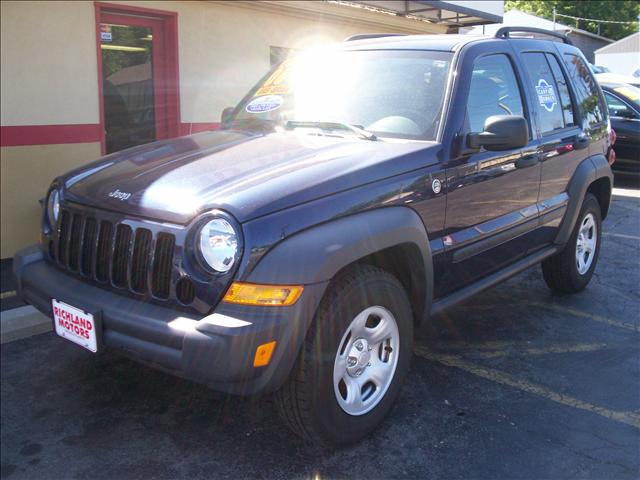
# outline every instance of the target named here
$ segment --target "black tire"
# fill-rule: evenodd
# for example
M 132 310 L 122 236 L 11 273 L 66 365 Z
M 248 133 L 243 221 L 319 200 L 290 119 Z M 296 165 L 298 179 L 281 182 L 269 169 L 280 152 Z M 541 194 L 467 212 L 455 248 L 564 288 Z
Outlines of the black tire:
M 562 251 L 542 261 L 542 270 L 544 279 L 550 289 L 555 293 L 564 294 L 576 293 L 582 291 L 590 282 L 598 260 L 601 243 L 602 224 L 600 204 L 594 195 L 587 193 L 572 233 L 566 245 Z M 578 269 L 576 258 L 577 241 L 581 226 L 589 214 L 594 216 L 596 228 L 596 239 L 595 252 L 590 266 L 587 271 L 581 274 Z
M 317 311 L 293 370 L 284 386 L 276 394 L 276 400 L 282 417 L 291 430 L 308 442 L 328 446 L 350 445 L 368 435 L 379 425 L 390 410 L 397 397 L 410 365 L 413 343 L 413 320 L 409 300 L 400 282 L 392 275 L 376 267 L 365 265 L 359 265 L 341 274 L 332 281 Z M 334 361 L 342 338 L 355 316 L 367 308 L 374 305 L 384 307 L 394 315 L 398 329 L 400 350 L 395 373 L 388 388 L 377 405 L 370 411 L 362 415 L 354 416 L 347 414 L 338 403 L 333 384 Z

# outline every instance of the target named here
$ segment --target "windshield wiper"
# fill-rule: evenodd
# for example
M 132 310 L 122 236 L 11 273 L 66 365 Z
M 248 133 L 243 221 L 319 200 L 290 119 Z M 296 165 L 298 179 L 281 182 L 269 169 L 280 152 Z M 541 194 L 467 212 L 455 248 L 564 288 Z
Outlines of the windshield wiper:
M 309 121 L 287 121 L 285 128 L 289 130 L 297 128 L 318 128 L 322 130 L 348 130 L 354 132 L 361 138 L 372 141 L 378 140 L 377 136 L 371 132 L 357 126 L 341 122 L 331 122 Z

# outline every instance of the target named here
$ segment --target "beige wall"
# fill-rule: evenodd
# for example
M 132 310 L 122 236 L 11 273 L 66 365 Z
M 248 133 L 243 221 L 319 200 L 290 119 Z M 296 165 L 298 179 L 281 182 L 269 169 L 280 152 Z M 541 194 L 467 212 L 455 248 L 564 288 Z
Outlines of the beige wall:
M 125 1 L 120 3 L 178 13 L 181 122 L 219 122 L 222 109 L 238 102 L 244 94 L 270 67 L 270 46 L 300 49 L 340 41 L 353 34 L 377 32 L 428 33 L 444 32 L 445 27 L 325 2 L 298 1 L 224 2 L 166 1 Z M 99 108 L 94 3 L 89 1 L 39 2 L 3 0 L 0 4 L 1 36 L 1 126 L 79 124 L 99 124 Z M 101 151 L 98 143 L 5 147 L 0 150 L 1 182 L 1 258 L 10 257 L 21 247 L 37 241 L 40 218 L 38 200 L 44 196 L 51 180 L 58 175 L 97 158 Z
M 0 120 L 2 125 L 34 125 L 99 123 L 99 117 L 94 7 L 91 2 L 58 1 L 54 2 L 30 1 L 4 1 L 0 2 L 0 87 L 1 91 Z
M 390 32 L 411 33 L 445 33 L 446 27 L 319 1 L 253 1 L 183 2 L 163 1 L 127 1 L 118 3 L 178 12 L 181 116 L 183 122 L 219 122 L 222 109 L 236 104 L 249 89 L 266 73 L 270 66 L 270 46 L 300 49 L 340 42 L 349 36 L 360 33 L 386 33 Z
M 100 143 L 82 144 L 35 146 L 7 147 L 0 148 L 0 229 L 2 236 L 0 243 L 0 258 L 10 257 L 20 248 L 38 241 L 40 222 L 40 207 L 37 201 L 44 196 L 52 179 L 58 175 L 84 164 L 100 155 Z

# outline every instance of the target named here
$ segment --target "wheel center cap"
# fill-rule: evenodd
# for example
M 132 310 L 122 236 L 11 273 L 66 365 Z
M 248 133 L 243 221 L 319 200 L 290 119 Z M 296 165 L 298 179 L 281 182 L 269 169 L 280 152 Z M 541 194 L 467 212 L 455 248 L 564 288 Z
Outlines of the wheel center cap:
M 347 372 L 350 376 L 355 377 L 360 376 L 369 364 L 371 356 L 371 349 L 366 339 L 358 338 L 352 345 L 349 351 L 347 359 Z

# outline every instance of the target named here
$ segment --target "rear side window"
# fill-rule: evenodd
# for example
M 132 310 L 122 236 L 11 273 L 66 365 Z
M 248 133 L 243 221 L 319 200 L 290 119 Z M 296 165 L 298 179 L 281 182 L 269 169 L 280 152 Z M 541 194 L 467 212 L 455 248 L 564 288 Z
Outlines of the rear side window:
M 540 120 L 540 126 L 542 134 L 565 128 L 565 124 L 558 87 L 550 66 L 544 53 L 537 52 L 523 53 L 524 62 L 529 74 L 534 98 L 536 102 Z
M 511 62 L 506 55 L 496 54 L 479 58 L 474 64 L 467 106 L 467 118 L 470 131 L 475 132 L 483 131 L 485 120 L 489 117 L 495 115 L 510 115 L 523 116 L 523 105 L 520 92 Z
M 571 80 L 578 105 L 583 118 L 586 122 L 586 127 L 590 129 L 604 122 L 606 118 L 605 113 L 606 110 L 594 79 L 584 61 L 578 55 L 565 53 L 564 60 Z

